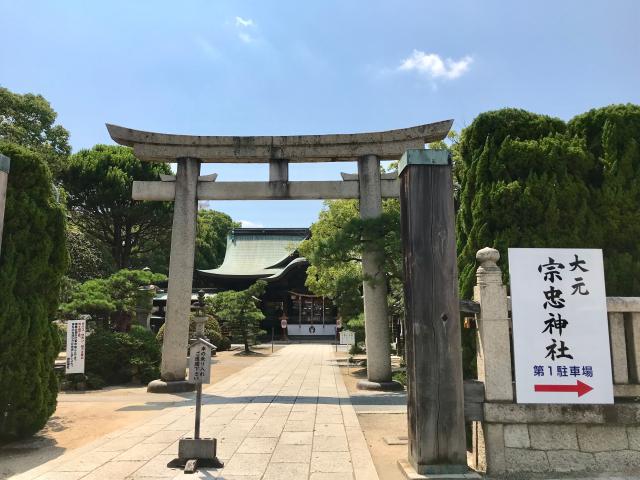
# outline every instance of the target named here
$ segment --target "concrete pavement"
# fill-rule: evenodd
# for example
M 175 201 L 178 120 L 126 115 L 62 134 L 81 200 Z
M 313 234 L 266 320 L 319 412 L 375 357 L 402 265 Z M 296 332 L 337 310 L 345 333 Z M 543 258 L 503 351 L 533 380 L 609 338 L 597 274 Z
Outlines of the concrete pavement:
M 332 345 L 301 344 L 288 346 L 204 391 L 201 436 L 212 436 L 218 438 L 218 457 L 226 463 L 223 469 L 202 469 L 195 475 L 184 477 L 181 470 L 168 468 L 167 464 L 177 456 L 178 439 L 193 434 L 194 408 L 191 400 L 163 410 L 158 416 L 108 435 L 84 447 L 72 451 L 14 478 L 19 480 L 138 479 L 145 480 L 183 478 L 238 480 L 268 480 L 275 479 L 298 480 L 379 480 L 355 412 L 335 360 Z

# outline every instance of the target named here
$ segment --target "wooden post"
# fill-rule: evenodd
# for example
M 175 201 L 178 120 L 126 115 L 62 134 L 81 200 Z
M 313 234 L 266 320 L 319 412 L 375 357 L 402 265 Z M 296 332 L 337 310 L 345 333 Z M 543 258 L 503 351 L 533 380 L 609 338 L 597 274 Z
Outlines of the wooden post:
M 399 163 L 402 237 L 404 257 L 404 284 L 406 319 L 406 337 L 405 341 L 408 388 L 408 448 L 409 462 L 418 474 L 454 474 L 467 472 L 464 416 L 460 320 L 459 315 L 458 282 L 454 219 L 452 168 L 447 151 L 427 150 L 407 150 Z

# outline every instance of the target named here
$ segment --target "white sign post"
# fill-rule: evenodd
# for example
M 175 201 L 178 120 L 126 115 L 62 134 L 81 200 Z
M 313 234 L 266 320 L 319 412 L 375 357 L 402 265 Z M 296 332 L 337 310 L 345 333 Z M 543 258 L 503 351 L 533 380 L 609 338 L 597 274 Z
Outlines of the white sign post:
M 84 373 L 85 369 L 85 347 L 86 325 L 86 320 L 71 320 L 67 322 L 66 362 L 66 374 L 80 373 Z
M 203 384 L 201 383 L 210 384 L 210 379 L 211 355 L 211 351 L 214 346 L 202 338 L 199 338 L 190 344 L 189 366 L 188 364 L 189 372 L 188 383 Z
M 509 249 L 509 267 L 511 290 L 517 403 L 542 403 L 613 404 L 613 388 L 602 251 L 597 249 Z
M 356 343 L 355 340 L 355 332 L 347 330 L 345 330 L 340 332 L 340 344 L 343 345 L 352 345 Z

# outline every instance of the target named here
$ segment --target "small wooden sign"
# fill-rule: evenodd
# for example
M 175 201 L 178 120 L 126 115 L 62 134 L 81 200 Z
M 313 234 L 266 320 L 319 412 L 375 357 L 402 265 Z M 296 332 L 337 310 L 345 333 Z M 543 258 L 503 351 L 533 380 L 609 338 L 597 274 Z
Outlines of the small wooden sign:
M 188 366 L 189 370 L 188 382 L 191 383 L 210 384 L 210 378 L 211 356 L 211 351 L 216 349 L 216 347 L 207 341 L 201 338 L 198 338 L 189 345 L 190 351 L 189 362 Z
M 340 332 L 340 344 L 343 345 L 352 345 L 356 343 L 355 338 L 355 332 L 347 330 L 345 330 Z
M 85 348 L 86 326 L 86 320 L 69 320 L 67 324 L 66 366 L 65 374 L 80 373 L 84 373 L 85 369 Z

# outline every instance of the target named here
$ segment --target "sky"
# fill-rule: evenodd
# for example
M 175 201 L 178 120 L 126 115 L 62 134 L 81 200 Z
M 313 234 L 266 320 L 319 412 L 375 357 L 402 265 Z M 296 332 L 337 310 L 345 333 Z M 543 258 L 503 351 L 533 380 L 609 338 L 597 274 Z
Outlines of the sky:
M 69 130 L 74 152 L 101 143 L 112 144 L 104 123 L 157 132 L 206 135 L 280 135 L 366 132 L 401 128 L 453 118 L 455 131 L 468 126 L 479 113 L 511 106 L 567 119 L 587 110 L 614 103 L 640 102 L 640 2 L 636 0 L 540 0 L 525 2 L 482 0 L 413 1 L 345 0 L 256 0 L 108 1 L 62 0 L 56 1 L 0 0 L 0 85 L 18 93 L 39 93 L 48 99 L 58 114 L 58 122 Z M 211 202 L 209 207 L 226 212 L 245 226 L 306 227 L 316 220 L 323 203 L 316 201 Z M 268 180 L 268 165 L 205 164 L 202 174 L 219 173 L 218 181 Z M 355 172 L 355 163 L 290 165 L 290 180 L 338 180 L 340 171 Z

